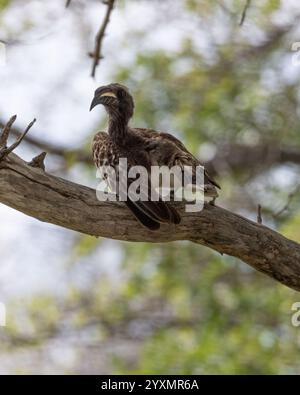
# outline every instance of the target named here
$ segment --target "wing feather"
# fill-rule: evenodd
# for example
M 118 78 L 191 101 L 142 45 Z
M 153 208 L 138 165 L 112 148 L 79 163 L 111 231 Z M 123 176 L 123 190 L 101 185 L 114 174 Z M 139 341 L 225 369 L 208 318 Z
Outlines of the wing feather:
M 161 223 L 171 223 L 178 224 L 180 221 L 180 217 L 176 210 L 167 203 L 162 201 L 154 201 L 150 200 L 151 194 L 151 186 L 149 181 L 147 191 L 147 196 L 142 196 L 142 199 L 137 201 L 133 201 L 129 199 L 125 202 L 127 206 L 142 224 L 151 230 L 155 230 L 159 229 Z M 94 138 L 92 147 L 94 162 L 98 168 L 110 164 L 118 171 L 117 167 L 118 157 L 119 156 L 117 152 L 113 152 L 114 148 L 110 141 L 109 136 L 104 132 L 98 132 Z M 140 153 L 137 161 L 134 155 L 127 157 L 128 163 L 128 169 L 135 165 L 144 166 L 148 169 L 150 168 L 149 161 L 145 152 L 143 156 Z M 114 188 L 112 180 L 106 175 L 106 182 L 114 193 Z M 127 177 L 127 185 L 125 185 L 126 190 L 128 190 L 128 186 L 134 181 Z M 123 180 L 118 180 L 122 187 Z M 114 155 L 115 160 L 111 161 Z

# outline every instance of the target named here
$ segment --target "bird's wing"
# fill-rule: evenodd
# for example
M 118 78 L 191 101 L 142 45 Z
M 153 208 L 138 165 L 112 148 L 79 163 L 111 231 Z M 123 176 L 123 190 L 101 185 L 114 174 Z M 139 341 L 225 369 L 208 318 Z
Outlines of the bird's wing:
M 151 129 L 135 128 L 134 130 L 143 137 L 149 140 L 149 149 L 155 151 L 150 154 L 159 159 L 157 161 L 159 165 L 167 165 L 170 167 L 178 165 L 182 168 L 185 166 L 192 166 L 195 171 L 196 166 L 202 166 L 199 160 L 195 156 L 190 153 L 182 142 L 171 134 L 163 132 L 159 132 Z M 220 185 L 209 175 L 204 167 L 204 188 L 206 185 L 207 194 L 217 198 L 218 194 L 215 187 L 221 189 Z
M 158 229 L 161 223 L 168 223 L 179 224 L 181 220 L 180 216 L 175 208 L 160 199 L 157 201 L 152 200 L 152 194 L 153 192 L 151 184 L 151 164 L 148 152 L 142 149 L 132 152 L 127 156 L 128 170 L 134 166 L 141 166 L 147 169 L 148 175 L 147 183 L 144 189 L 140 188 L 140 199 L 136 201 L 128 199 L 126 203 L 131 210 L 140 222 L 145 225 L 150 229 L 154 230 Z M 127 182 L 127 189 L 135 180 L 128 177 Z M 123 180 L 119 180 L 120 186 Z
M 156 131 L 152 129 L 142 128 L 134 128 L 134 130 L 135 130 L 144 137 L 156 141 L 158 141 L 163 138 L 164 139 L 174 144 L 180 149 L 185 152 L 190 153 L 189 152 L 181 141 L 171 134 L 165 132 L 157 131 Z
M 152 230 L 156 230 L 160 228 L 160 223 L 171 223 L 178 224 L 180 221 L 180 217 L 176 210 L 173 207 L 166 203 L 161 201 L 151 201 L 151 185 L 148 181 L 147 196 L 142 196 L 141 200 L 135 201 L 128 199 L 125 203 L 135 216 L 143 225 Z M 93 156 L 96 167 L 100 170 L 102 166 L 110 165 L 118 171 L 118 161 L 119 157 L 126 156 L 128 166 L 128 170 L 133 166 L 137 165 L 146 167 L 147 171 L 150 168 L 149 161 L 147 152 L 140 151 L 127 155 L 121 155 L 112 144 L 106 132 L 98 132 L 94 138 L 92 148 Z M 127 191 L 133 180 L 127 177 L 126 185 L 122 184 L 126 181 L 119 178 L 119 187 L 123 188 Z M 115 191 L 115 186 L 114 181 L 110 179 L 109 174 L 103 174 L 102 175 L 113 192 Z

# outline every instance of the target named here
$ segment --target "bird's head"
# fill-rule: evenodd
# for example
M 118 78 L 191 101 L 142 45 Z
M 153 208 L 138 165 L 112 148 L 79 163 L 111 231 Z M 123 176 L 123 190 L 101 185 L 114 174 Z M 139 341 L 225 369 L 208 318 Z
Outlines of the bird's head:
M 132 97 L 126 87 L 117 83 L 113 83 L 108 85 L 99 87 L 95 92 L 90 108 L 90 111 L 99 104 L 102 104 L 111 116 L 116 115 L 120 116 L 124 119 L 128 120 L 132 117 L 134 109 L 134 102 Z

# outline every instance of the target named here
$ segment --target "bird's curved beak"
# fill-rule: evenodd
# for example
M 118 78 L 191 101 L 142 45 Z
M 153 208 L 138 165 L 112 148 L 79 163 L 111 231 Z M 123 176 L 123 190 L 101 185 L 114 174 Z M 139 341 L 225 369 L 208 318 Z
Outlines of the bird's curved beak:
M 106 93 L 99 94 L 95 94 L 94 98 L 93 99 L 90 107 L 90 111 L 96 106 L 99 104 L 105 104 L 105 98 L 109 97 L 113 97 L 115 99 L 118 97 L 112 92 L 104 92 Z
M 101 97 L 100 95 L 98 96 L 95 95 L 92 101 L 90 106 L 90 110 L 88 111 L 90 111 L 96 106 L 99 104 L 101 104 Z

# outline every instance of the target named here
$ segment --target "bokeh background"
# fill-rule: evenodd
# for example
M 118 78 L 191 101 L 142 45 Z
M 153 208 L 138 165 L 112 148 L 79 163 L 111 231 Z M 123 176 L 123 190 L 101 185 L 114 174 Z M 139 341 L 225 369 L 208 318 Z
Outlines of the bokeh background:
M 94 39 L 107 7 L 99 0 L 73 0 L 66 10 L 64 0 L 0 0 L 0 39 L 6 42 L 6 64 L 0 66 L 0 123 L 6 122 L 12 114 L 18 114 L 17 126 L 22 129 L 35 116 L 38 120 L 30 134 L 31 140 L 23 143 L 16 152 L 27 161 L 44 149 L 48 151 L 46 171 L 94 188 L 98 181 L 89 157 L 92 134 L 105 126 L 106 117 L 103 108 L 89 113 L 89 106 L 95 87 L 114 81 L 129 85 L 136 101 L 135 126 L 146 126 L 174 133 L 204 162 L 222 186 L 220 205 L 256 221 L 258 203 L 262 205 L 264 223 L 300 243 L 300 57 L 296 50 L 300 38 L 300 6 L 297 0 L 251 0 L 243 26 L 239 26 L 246 0 L 207 1 L 197 0 L 118 0 L 103 45 L 103 55 L 94 80 L 90 77 L 92 61 L 88 55 L 94 48 Z M 76 374 L 138 373 L 151 374 L 241 374 L 300 374 L 300 328 L 291 324 L 292 304 L 300 300 L 300 295 L 255 271 L 242 262 L 189 242 L 162 244 L 128 243 L 89 237 L 43 223 L 0 205 L 0 301 L 7 306 L 7 327 L 0 327 L 0 374 L 21 374 L 43 373 Z

